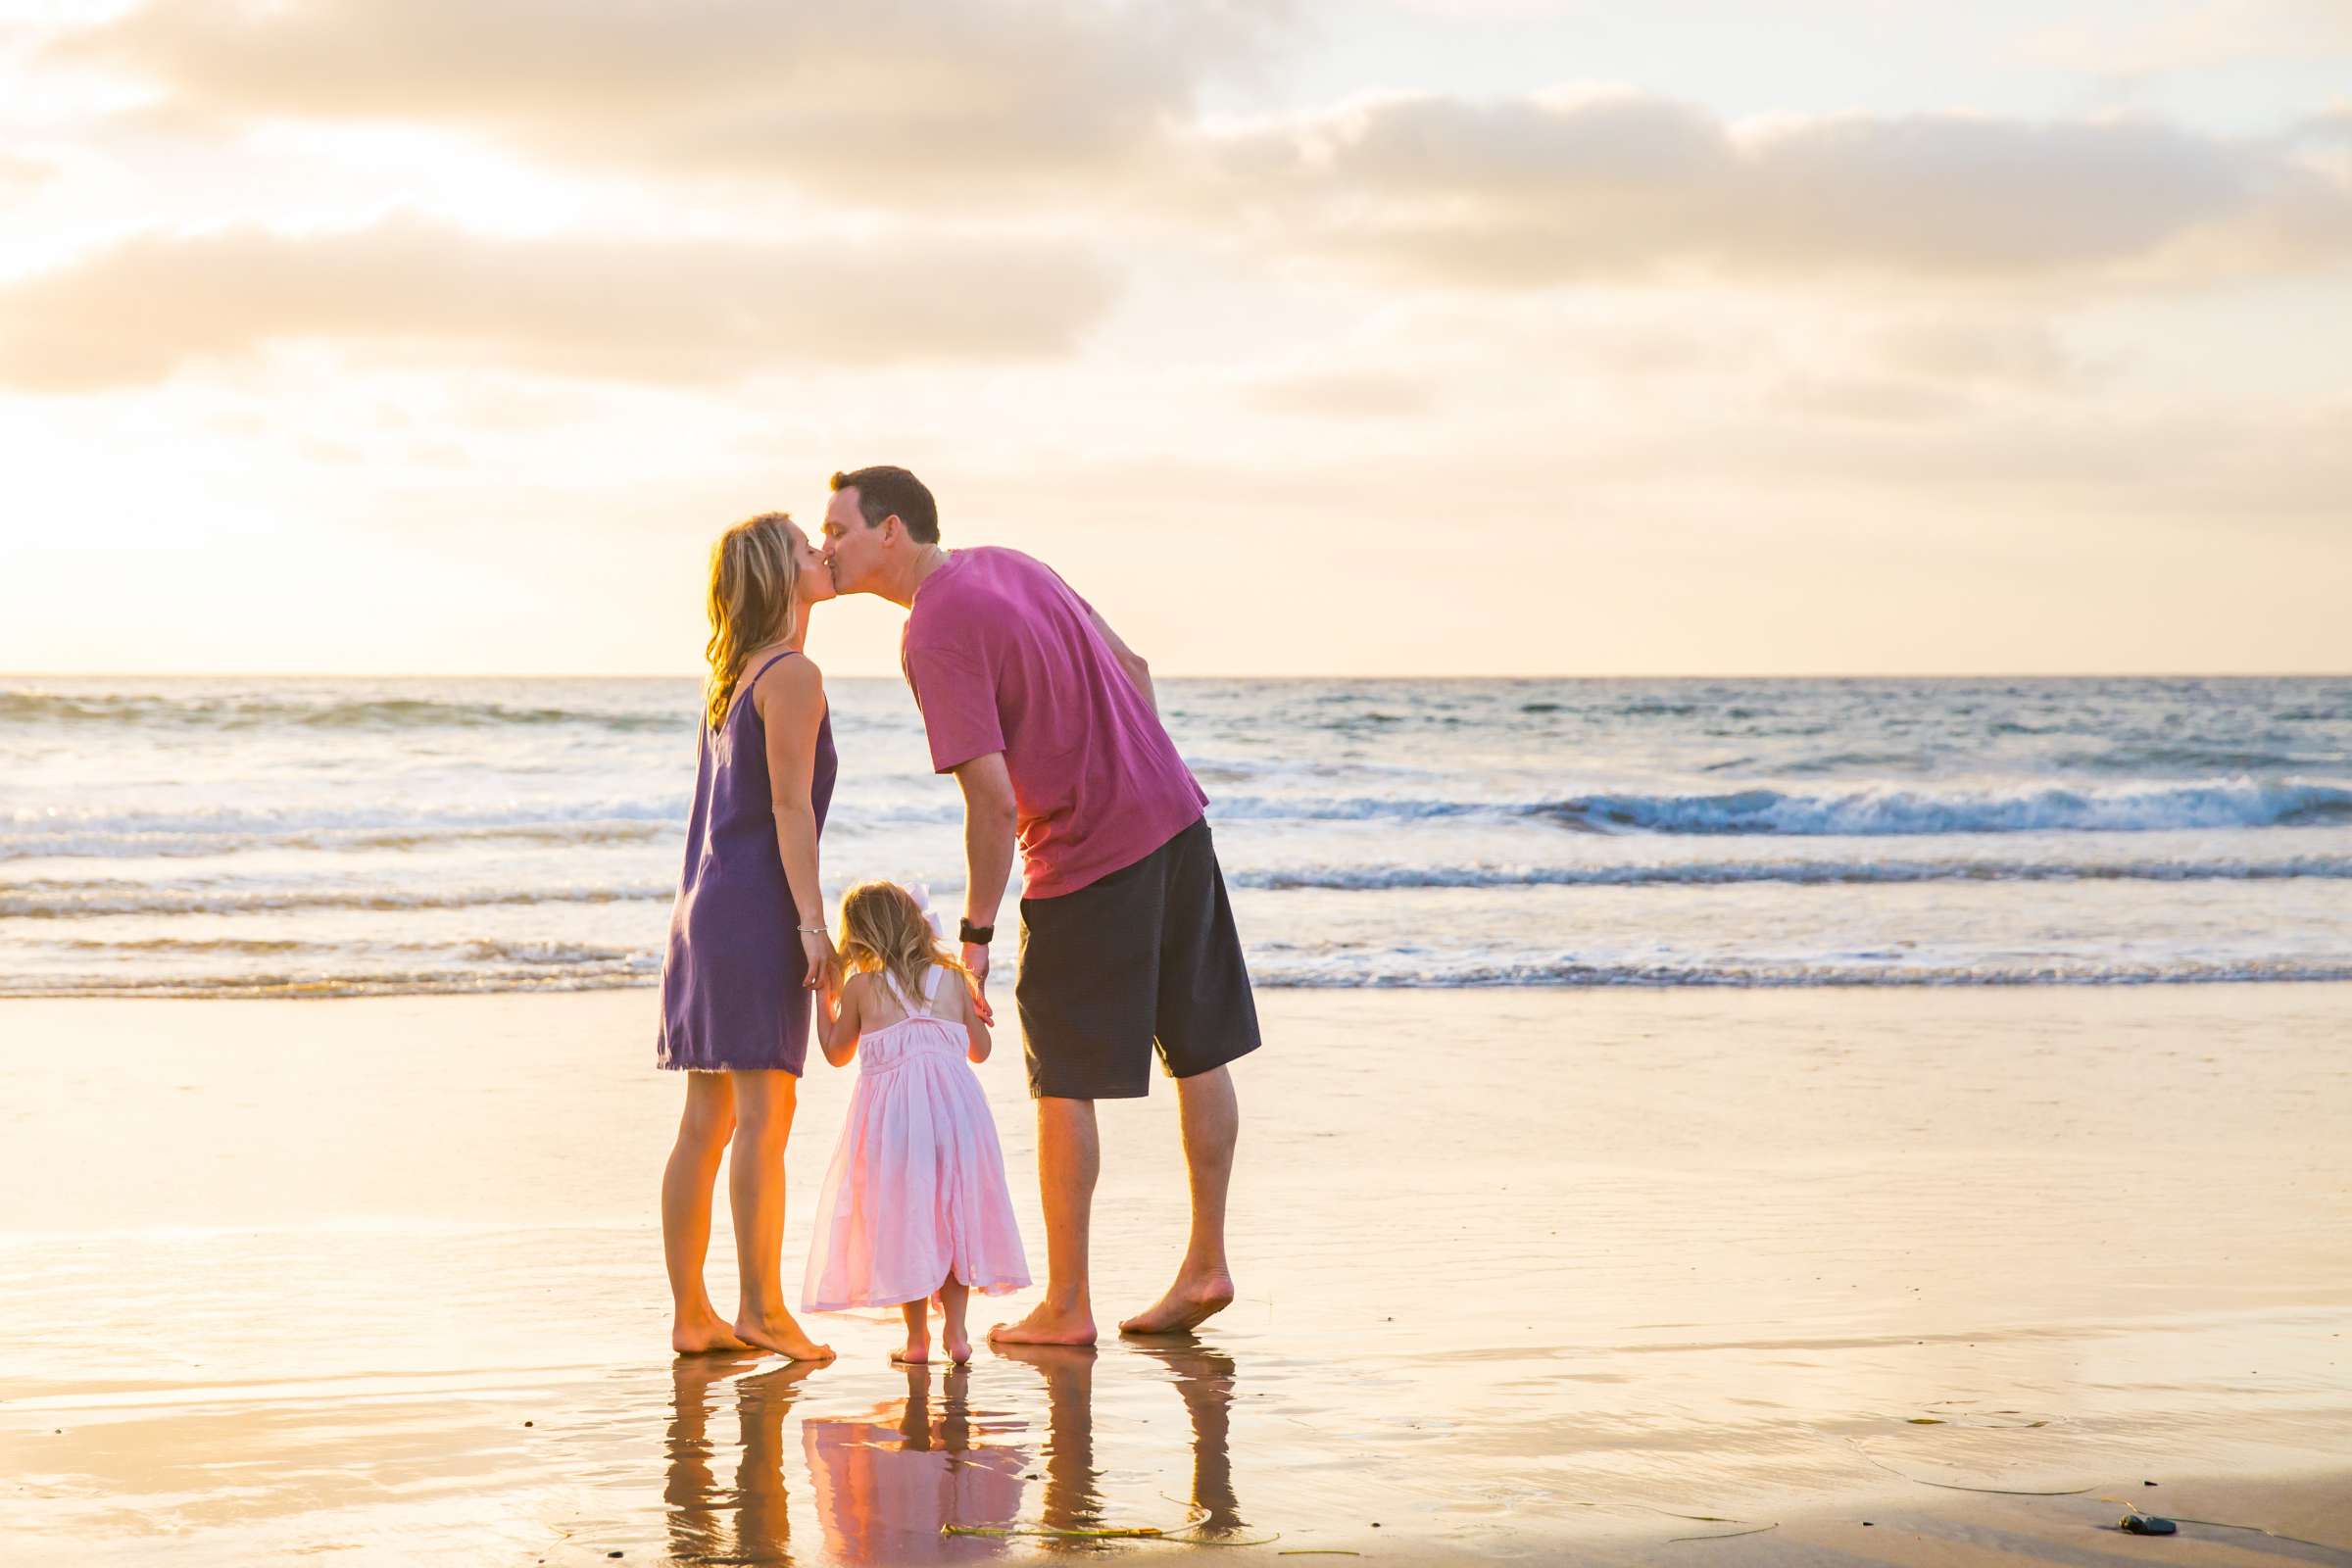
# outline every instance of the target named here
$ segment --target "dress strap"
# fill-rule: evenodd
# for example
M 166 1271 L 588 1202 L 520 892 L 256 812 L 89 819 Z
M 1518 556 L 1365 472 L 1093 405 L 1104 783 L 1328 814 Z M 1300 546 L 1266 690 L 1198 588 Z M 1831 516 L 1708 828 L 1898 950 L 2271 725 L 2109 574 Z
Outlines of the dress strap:
M 804 657 L 799 650 L 786 649 L 772 656 L 760 664 L 758 669 L 737 689 L 748 691 L 766 671 L 783 659 L 791 657 Z
M 750 693 L 760 677 L 777 662 L 786 658 L 796 656 L 801 651 L 786 649 L 770 657 L 745 678 L 739 681 L 730 695 L 730 704 L 723 722 L 731 723 L 736 714 L 750 706 Z
M 886 986 L 894 1000 L 901 1007 L 905 1015 L 909 1018 L 924 1015 L 924 1009 L 916 1005 L 907 992 L 893 972 L 885 968 L 880 971 Z

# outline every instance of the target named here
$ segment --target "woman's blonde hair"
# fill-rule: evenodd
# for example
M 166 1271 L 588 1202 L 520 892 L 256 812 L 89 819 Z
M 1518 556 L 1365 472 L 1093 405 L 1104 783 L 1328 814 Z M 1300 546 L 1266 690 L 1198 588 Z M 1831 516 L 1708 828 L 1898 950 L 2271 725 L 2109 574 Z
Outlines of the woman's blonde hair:
M 893 882 L 877 880 L 855 885 L 845 896 L 841 907 L 840 956 L 851 969 L 861 972 L 884 971 L 899 982 L 909 998 L 920 1000 L 927 969 L 938 965 L 964 974 L 962 962 L 949 954 L 935 936 L 912 893 Z
M 776 512 L 756 515 L 727 529 L 713 545 L 710 556 L 708 612 L 711 629 L 705 653 L 710 669 L 706 691 L 707 720 L 714 729 L 724 722 L 751 652 L 786 634 L 792 626 L 798 599 L 796 564 L 788 513 Z

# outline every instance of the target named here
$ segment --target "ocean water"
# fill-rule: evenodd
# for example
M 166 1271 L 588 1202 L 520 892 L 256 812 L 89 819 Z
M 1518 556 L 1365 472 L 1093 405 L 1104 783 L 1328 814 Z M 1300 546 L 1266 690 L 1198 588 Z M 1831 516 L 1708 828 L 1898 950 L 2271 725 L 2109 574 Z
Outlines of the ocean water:
M 1202 784 L 1257 982 L 1270 987 L 2097 984 L 2352 979 L 2352 678 L 1925 680 L 1169 680 L 1160 685 L 1169 726 Z M 698 691 L 691 679 L 0 679 L 0 995 L 337 995 L 638 986 L 657 982 L 693 775 Z M 895 679 L 831 679 L 842 777 L 822 851 L 828 893 L 875 874 L 926 884 L 950 920 L 960 897 L 959 801 L 952 782 L 929 773 L 913 702 Z

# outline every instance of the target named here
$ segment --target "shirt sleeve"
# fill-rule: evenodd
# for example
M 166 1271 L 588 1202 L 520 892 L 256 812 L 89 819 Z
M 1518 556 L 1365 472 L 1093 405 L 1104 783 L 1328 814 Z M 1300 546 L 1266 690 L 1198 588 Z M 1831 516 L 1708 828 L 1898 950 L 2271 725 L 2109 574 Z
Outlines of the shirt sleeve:
M 1045 570 L 1063 591 L 1069 594 L 1071 598 L 1088 617 L 1092 617 L 1096 613 L 1092 605 L 1081 595 L 1054 568 L 1047 566 Z
M 979 649 L 909 646 L 906 660 L 908 679 L 924 720 L 934 770 L 945 774 L 972 760 L 1005 749 L 993 672 Z

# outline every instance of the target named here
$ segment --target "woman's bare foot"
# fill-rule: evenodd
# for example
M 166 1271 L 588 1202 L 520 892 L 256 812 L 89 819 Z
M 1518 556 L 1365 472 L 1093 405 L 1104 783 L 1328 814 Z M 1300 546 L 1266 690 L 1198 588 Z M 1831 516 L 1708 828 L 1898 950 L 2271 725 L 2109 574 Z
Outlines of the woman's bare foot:
M 904 1348 L 892 1353 L 891 1359 L 894 1364 L 918 1365 L 926 1364 L 929 1358 L 929 1339 L 927 1334 L 910 1334 Z
M 1028 1345 L 1054 1345 L 1092 1347 L 1097 1343 L 1097 1329 L 1089 1307 L 1058 1308 L 1050 1301 L 1042 1302 L 1020 1321 L 1009 1324 L 1000 1323 L 991 1329 L 989 1337 L 992 1344 Z
M 749 1346 L 766 1349 L 795 1360 L 822 1361 L 831 1359 L 834 1353 L 830 1347 L 813 1342 L 804 1333 L 788 1311 L 779 1308 L 775 1314 L 760 1319 L 742 1315 L 733 1325 L 733 1333 Z
M 1158 1302 L 1144 1312 L 1121 1322 L 1122 1334 L 1156 1335 L 1187 1333 L 1231 1303 L 1236 1291 L 1229 1273 L 1221 1269 L 1194 1277 L 1180 1276 Z
M 672 1342 L 673 1351 L 682 1355 L 704 1354 L 745 1350 L 751 1348 L 733 1333 L 725 1323 L 712 1311 L 694 1317 L 673 1319 Z

